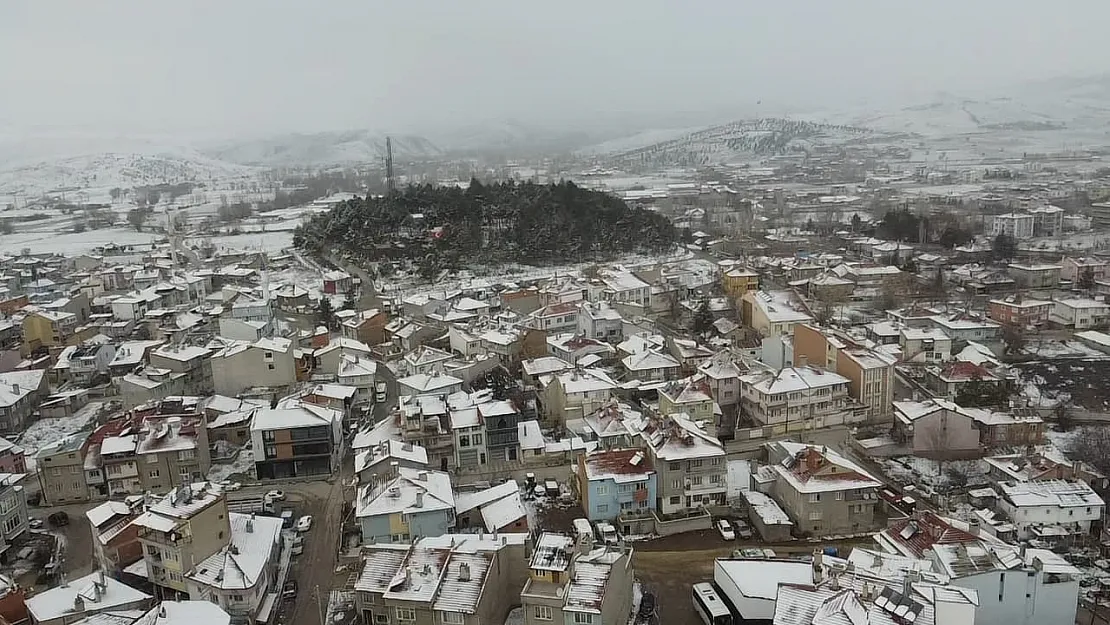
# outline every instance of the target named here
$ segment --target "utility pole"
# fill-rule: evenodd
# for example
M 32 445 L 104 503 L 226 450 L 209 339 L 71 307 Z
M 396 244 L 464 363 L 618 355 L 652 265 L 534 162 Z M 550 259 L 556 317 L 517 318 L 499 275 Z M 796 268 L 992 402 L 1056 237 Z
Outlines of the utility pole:
M 391 137 L 386 137 L 386 156 L 385 160 L 387 184 L 387 190 L 390 195 L 396 190 L 395 184 L 393 156 Z
M 317 605 L 319 613 L 319 621 L 320 625 L 327 625 L 325 620 L 326 614 L 323 605 L 321 602 L 320 589 L 319 585 L 316 585 L 313 592 Z

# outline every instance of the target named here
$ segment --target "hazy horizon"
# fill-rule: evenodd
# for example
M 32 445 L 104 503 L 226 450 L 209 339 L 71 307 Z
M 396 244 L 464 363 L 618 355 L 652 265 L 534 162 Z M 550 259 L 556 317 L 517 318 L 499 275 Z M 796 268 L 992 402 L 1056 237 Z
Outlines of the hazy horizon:
M 1082 1 L 1060 7 L 1030 0 L 941 1 L 912 6 L 868 0 L 769 3 L 705 2 L 565 2 L 548 11 L 533 4 L 495 0 L 467 4 L 424 1 L 397 3 L 339 0 L 323 3 L 247 0 L 230 3 L 205 0 L 171 3 L 42 0 L 0 3 L 0 82 L 8 96 L 0 100 L 0 129 L 73 128 L 125 133 L 160 133 L 208 138 L 363 128 L 416 133 L 507 120 L 538 128 L 703 117 L 827 108 L 854 102 L 907 102 L 940 91 L 972 94 L 1025 81 L 1102 73 L 1110 43 L 1101 32 L 1110 4 Z

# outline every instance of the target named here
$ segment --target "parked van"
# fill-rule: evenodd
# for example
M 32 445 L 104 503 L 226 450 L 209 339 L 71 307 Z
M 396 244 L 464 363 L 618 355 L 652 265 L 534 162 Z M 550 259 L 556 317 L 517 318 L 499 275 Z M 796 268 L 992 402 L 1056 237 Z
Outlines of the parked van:
M 293 510 L 289 509 L 282 511 L 280 517 L 282 521 L 282 528 L 287 529 L 292 528 L 295 520 L 295 516 Z
M 589 521 L 584 518 L 578 518 L 573 520 L 573 524 L 577 539 L 580 541 L 586 536 L 593 537 L 593 530 Z
M 302 534 L 298 534 L 294 536 L 291 542 L 291 555 L 299 555 L 303 553 L 304 547 L 304 538 Z

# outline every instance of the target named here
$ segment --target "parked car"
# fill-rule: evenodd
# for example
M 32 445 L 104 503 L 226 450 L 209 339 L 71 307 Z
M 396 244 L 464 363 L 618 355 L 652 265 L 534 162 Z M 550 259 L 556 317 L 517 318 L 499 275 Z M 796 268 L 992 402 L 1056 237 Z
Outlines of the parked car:
M 750 525 L 745 521 L 737 519 L 733 522 L 735 534 L 741 539 L 746 540 L 752 539 L 754 534 Z
M 313 519 L 312 515 L 306 515 L 299 518 L 296 524 L 296 532 L 306 532 L 310 530 L 312 525 Z
M 50 514 L 47 518 L 48 523 L 52 526 L 56 527 L 67 526 L 70 520 L 68 514 L 62 511 L 61 511 Z
M 29 529 L 39 529 L 43 528 L 44 524 L 42 518 L 30 518 L 28 523 Z
M 298 589 L 296 580 L 290 579 L 285 582 L 282 591 L 282 599 L 295 599 L 297 594 Z
M 737 538 L 731 526 L 727 520 L 723 519 L 718 519 L 716 522 L 716 527 L 722 538 L 727 541 L 733 541 Z
M 264 499 L 267 501 L 283 501 L 287 498 L 284 492 L 280 490 L 270 490 L 265 494 Z
M 619 543 L 619 538 L 615 527 L 607 522 L 601 521 L 596 523 L 598 537 L 602 543 L 611 545 Z
M 231 482 L 226 480 L 219 483 L 223 490 L 227 492 L 238 491 L 242 486 L 242 484 L 238 482 Z

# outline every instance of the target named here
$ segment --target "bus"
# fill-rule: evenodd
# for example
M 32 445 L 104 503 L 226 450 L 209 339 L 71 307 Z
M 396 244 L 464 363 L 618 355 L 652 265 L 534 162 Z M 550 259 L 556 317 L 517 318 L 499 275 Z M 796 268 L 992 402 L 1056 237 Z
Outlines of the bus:
M 733 625 L 733 618 L 729 609 L 721 599 L 711 583 L 698 583 L 693 585 L 692 592 L 692 599 L 695 610 L 706 625 Z

